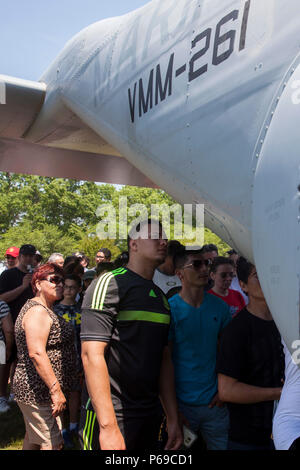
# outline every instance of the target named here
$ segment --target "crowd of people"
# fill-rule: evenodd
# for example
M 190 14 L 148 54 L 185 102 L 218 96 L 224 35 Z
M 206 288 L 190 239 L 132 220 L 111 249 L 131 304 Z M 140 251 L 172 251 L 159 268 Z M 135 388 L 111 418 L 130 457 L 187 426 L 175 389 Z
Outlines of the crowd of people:
M 196 450 L 266 450 L 299 448 L 300 416 L 297 385 L 300 381 L 300 373 L 278 331 L 261 289 L 255 266 L 234 250 L 227 251 L 226 256 L 219 256 L 218 249 L 213 243 L 197 248 L 186 248 L 178 241 L 167 241 L 161 224 L 150 220 L 142 221 L 128 236 L 128 250 L 112 262 L 110 249 L 102 247 L 95 255 L 95 268 L 89 268 L 90 260 L 82 251 L 65 257 L 60 253 L 53 253 L 46 261 L 32 244 L 8 248 L 6 252 L 6 269 L 0 274 L 0 413 L 7 413 L 14 399 L 23 414 L 26 431 L 23 450 L 56 450 L 72 448 L 77 445 L 83 450 L 125 450 L 153 451 L 159 449 L 174 450 L 185 448 Z

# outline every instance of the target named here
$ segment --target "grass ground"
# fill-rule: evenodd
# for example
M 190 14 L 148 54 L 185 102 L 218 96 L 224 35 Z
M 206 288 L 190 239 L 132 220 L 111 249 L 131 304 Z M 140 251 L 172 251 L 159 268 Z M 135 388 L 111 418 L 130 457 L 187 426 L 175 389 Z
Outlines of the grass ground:
M 11 408 L 8 412 L 0 415 L 0 450 L 20 450 L 22 449 L 24 434 L 25 436 L 25 428 L 23 419 L 22 414 L 19 409 L 16 403 L 12 403 L 10 406 Z
M 17 404 L 13 402 L 10 406 L 10 410 L 6 413 L 0 415 L 0 450 L 22 450 L 23 443 L 23 439 L 25 434 L 25 427 L 22 414 Z M 79 450 L 79 444 L 77 440 L 76 441 L 73 450 Z

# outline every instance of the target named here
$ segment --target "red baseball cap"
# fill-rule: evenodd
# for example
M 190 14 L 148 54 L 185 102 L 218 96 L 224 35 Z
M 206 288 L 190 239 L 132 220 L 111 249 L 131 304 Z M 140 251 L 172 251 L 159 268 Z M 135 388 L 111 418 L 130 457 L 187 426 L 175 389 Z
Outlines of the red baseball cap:
M 19 248 L 17 247 L 11 247 L 7 249 L 5 255 L 9 255 L 15 258 L 19 256 Z

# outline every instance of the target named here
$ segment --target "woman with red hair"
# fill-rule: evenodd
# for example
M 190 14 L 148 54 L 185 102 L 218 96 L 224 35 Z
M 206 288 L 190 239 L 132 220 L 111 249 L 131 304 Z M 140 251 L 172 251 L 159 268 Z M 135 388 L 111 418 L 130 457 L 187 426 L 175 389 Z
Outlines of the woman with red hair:
M 15 334 L 18 353 L 18 361 L 13 383 L 15 398 L 23 414 L 26 430 L 23 446 L 23 450 L 60 450 L 63 446 L 61 431 L 62 426 L 60 416 L 66 406 L 66 396 L 74 385 L 73 383 L 76 376 L 76 353 L 74 344 L 73 327 L 62 318 L 55 314 L 52 309 L 54 302 L 61 299 L 63 295 L 64 278 L 62 268 L 52 263 L 48 263 L 40 267 L 33 273 L 32 286 L 35 297 L 27 301 L 19 313 L 15 326 Z

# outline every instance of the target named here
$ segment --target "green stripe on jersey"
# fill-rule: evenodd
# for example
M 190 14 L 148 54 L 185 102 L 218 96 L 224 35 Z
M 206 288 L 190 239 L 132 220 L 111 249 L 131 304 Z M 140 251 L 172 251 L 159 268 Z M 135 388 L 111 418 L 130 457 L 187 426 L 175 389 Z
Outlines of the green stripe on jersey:
M 128 310 L 126 311 L 120 311 L 118 314 L 118 321 L 146 321 L 154 323 L 169 324 L 170 324 L 170 316 L 166 314 L 163 314 L 158 312 L 140 311 Z
M 101 294 L 102 294 L 105 283 L 107 278 L 111 279 L 113 276 L 111 272 L 109 272 L 100 277 L 100 278 L 98 281 L 94 290 L 92 302 L 92 307 L 93 309 L 97 309 L 99 305 L 100 301 Z
M 84 450 L 92 450 L 92 443 L 93 439 L 94 427 L 96 419 L 96 413 L 91 411 L 87 411 L 85 427 L 83 433 L 83 438 Z
M 115 270 L 114 271 L 103 274 L 100 278 L 94 290 L 93 296 L 92 303 L 91 307 L 94 309 L 99 309 L 100 311 L 103 307 L 104 301 L 107 291 L 108 286 L 111 279 L 116 276 L 124 274 L 128 271 L 127 270 L 123 268 L 119 268 Z

